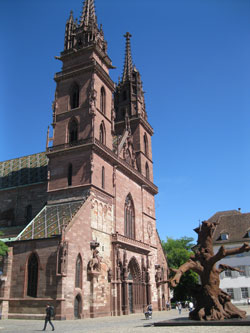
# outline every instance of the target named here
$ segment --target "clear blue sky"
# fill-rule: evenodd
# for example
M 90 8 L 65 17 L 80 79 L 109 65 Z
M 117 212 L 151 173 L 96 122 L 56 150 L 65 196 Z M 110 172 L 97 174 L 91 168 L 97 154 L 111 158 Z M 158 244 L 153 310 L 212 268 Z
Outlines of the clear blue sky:
M 241 208 L 243 212 L 250 212 L 250 26 L 250 0 L 95 0 L 98 23 L 102 23 L 108 46 L 108 53 L 117 69 L 111 71 L 111 77 L 116 82 L 122 73 L 125 44 L 123 36 L 128 30 L 133 36 L 131 41 L 133 60 L 142 76 L 149 122 L 153 126 L 155 133 L 153 139 L 154 181 L 159 188 L 159 193 L 156 197 L 156 212 L 160 236 L 163 240 L 168 236 L 176 238 L 184 236 L 196 237 L 192 230 L 201 221 L 208 218 L 217 211 Z M 52 113 L 51 104 L 54 98 L 55 84 L 53 80 L 54 73 L 60 71 L 61 63 L 53 58 L 63 50 L 65 24 L 71 9 L 76 17 L 80 16 L 82 0 L 0 0 L 0 38 L 1 42 L 0 63 L 0 106 L 1 114 L 0 137 L 0 157 L 1 161 L 45 150 L 47 126 L 52 122 Z

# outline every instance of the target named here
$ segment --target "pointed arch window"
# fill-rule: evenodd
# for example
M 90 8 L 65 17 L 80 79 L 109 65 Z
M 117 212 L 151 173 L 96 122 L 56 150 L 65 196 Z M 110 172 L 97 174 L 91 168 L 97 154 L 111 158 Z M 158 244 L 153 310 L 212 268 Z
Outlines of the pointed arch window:
M 68 186 L 71 186 L 72 184 L 72 178 L 73 168 L 71 162 L 68 167 Z
M 28 263 L 28 280 L 27 291 L 27 295 L 31 297 L 37 297 L 38 276 L 38 259 L 36 254 L 34 253 L 32 253 L 29 258 Z
M 106 93 L 104 87 L 102 87 L 101 90 L 100 106 L 100 109 L 103 114 L 106 114 Z
M 105 189 L 105 169 L 103 165 L 102 170 L 102 188 Z
M 130 194 L 126 197 L 125 204 L 125 214 L 124 228 L 125 232 L 124 233 L 126 237 L 133 238 L 134 240 L 135 236 L 135 214 L 133 201 L 131 196 Z
M 75 83 L 72 87 L 71 91 L 70 100 L 70 105 L 71 109 L 73 109 L 79 107 L 79 88 L 78 84 Z
M 78 139 L 78 123 L 76 119 L 75 118 L 71 119 L 71 120 L 69 124 L 69 143 L 75 143 Z
M 144 152 L 147 157 L 148 155 L 148 141 L 146 133 L 144 135 Z
M 75 279 L 75 288 L 82 288 L 82 261 L 80 253 L 77 257 L 76 262 Z
M 103 122 L 102 122 L 100 126 L 99 137 L 99 141 L 103 144 L 107 143 L 106 142 L 106 139 L 105 126 Z
M 149 172 L 149 167 L 147 161 L 145 165 L 145 171 L 146 177 L 149 181 L 150 177 Z

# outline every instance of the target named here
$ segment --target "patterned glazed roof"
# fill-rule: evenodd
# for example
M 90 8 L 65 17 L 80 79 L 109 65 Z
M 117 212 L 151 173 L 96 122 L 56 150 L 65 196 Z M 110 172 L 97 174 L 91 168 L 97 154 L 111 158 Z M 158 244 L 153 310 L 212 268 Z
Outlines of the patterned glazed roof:
M 51 205 L 46 205 L 28 225 L 23 230 L 16 238 L 16 240 L 28 240 L 32 239 L 49 238 L 61 234 L 63 224 L 67 225 L 71 220 L 80 208 L 86 199 L 78 201 Z
M 0 189 L 2 189 L 42 182 L 46 181 L 47 177 L 47 168 L 48 160 L 45 153 L 39 153 L 1 162 L 0 163 Z

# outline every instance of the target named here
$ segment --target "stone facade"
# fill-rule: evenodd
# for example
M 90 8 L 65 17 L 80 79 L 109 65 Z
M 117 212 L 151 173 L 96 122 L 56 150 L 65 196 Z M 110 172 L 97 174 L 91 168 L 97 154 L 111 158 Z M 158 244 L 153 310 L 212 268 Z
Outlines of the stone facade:
M 53 137 L 47 136 L 47 143 L 53 141 L 52 145 L 47 144 L 46 161 L 43 165 L 43 179 L 27 177 L 27 184 L 17 182 L 10 188 L 6 185 L 12 171 L 7 172 L 3 162 L 0 166 L 1 175 L 5 177 L 0 195 L 4 198 L 1 203 L 1 226 L 10 249 L 7 257 L 2 259 L 1 292 L 2 313 L 4 318 L 36 318 L 42 316 L 47 301 L 54 305 L 57 319 L 67 319 L 126 314 L 144 311 L 148 304 L 152 303 L 154 309 L 163 310 L 169 297 L 168 285 L 159 282 L 168 278 L 168 268 L 156 227 L 154 196 L 159 191 L 153 182 L 153 169 L 151 139 L 154 131 L 148 122 L 140 74 L 132 62 L 130 42 L 131 34 L 126 34 L 126 53 L 122 79 L 116 87 L 109 76 L 109 69 L 114 68 L 107 54 L 107 45 L 102 30 L 97 24 L 93 0 L 85 0 L 81 19 L 78 25 L 71 14 L 66 24 L 64 52 L 58 58 L 63 64 L 61 72 L 55 75 L 56 87 L 55 100 L 53 104 Z M 34 174 L 35 166 L 30 161 L 27 156 L 27 175 Z M 18 162 L 19 179 L 23 173 L 22 164 Z M 30 217 L 31 209 L 32 205 L 32 217 L 24 219 L 25 211 Z

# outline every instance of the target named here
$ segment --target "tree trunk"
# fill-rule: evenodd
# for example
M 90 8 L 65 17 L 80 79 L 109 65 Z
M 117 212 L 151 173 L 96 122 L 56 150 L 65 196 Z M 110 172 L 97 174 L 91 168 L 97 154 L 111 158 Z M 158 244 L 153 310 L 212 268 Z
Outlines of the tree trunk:
M 225 292 L 219 288 L 212 289 L 208 284 L 204 286 L 197 286 L 193 294 L 197 302 L 195 309 L 189 314 L 189 318 L 193 320 L 198 320 L 202 321 L 207 320 L 207 321 L 214 320 L 219 320 L 235 318 L 246 318 L 246 312 L 239 309 L 231 303 L 231 299 L 229 295 Z

